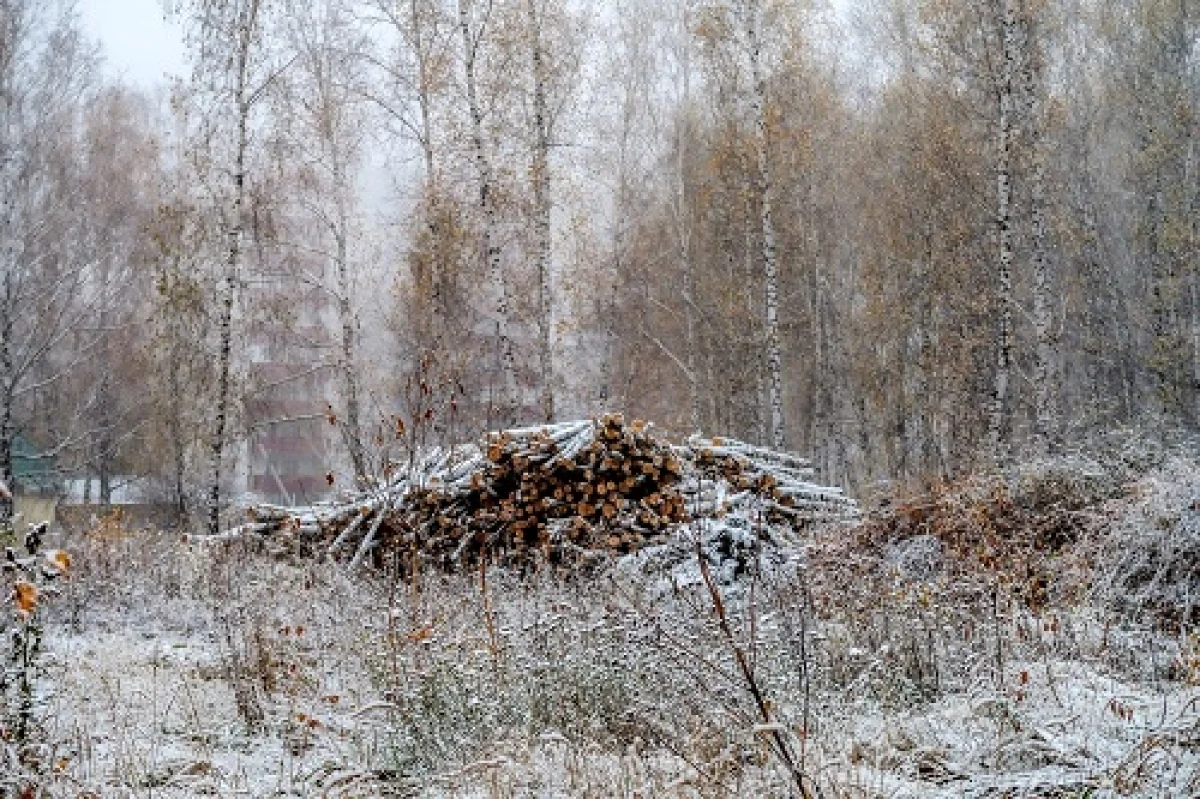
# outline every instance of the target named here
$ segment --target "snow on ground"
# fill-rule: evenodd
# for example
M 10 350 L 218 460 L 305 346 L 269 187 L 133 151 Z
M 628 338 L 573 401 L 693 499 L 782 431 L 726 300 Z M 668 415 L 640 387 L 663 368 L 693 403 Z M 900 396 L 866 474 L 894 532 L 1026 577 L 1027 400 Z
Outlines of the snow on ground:
M 108 534 L 59 542 L 75 554 L 75 573 L 47 615 L 36 764 L 44 795 L 54 797 L 656 797 L 791 796 L 797 793 L 767 740 L 780 730 L 824 797 L 1200 796 L 1200 635 L 1161 629 L 1083 599 L 1034 613 L 1017 603 L 957 604 L 922 580 L 883 589 L 808 580 L 815 549 L 845 534 L 834 529 L 811 540 L 808 553 L 755 589 L 725 590 L 732 641 L 722 633 L 702 583 L 599 576 L 563 581 L 550 575 L 475 574 L 427 577 L 417 586 L 335 564 L 287 560 L 243 543 L 187 544 L 160 534 L 108 530 Z M 1165 517 L 1190 525 L 1195 479 L 1187 475 L 1137 492 L 1112 529 L 1142 517 L 1160 528 Z M 765 727 L 738 671 L 732 644 L 747 653 L 773 716 Z M 1164 504 L 1185 510 L 1163 515 Z
M 247 724 L 218 631 L 210 629 L 190 634 L 151 623 L 136 629 L 55 630 L 48 659 L 50 737 L 58 743 L 58 789 L 84 788 L 99 796 L 385 796 L 386 730 L 395 707 L 347 662 L 326 657 L 330 628 L 306 628 L 303 636 L 273 636 L 282 643 L 273 694 L 261 697 L 265 719 L 257 730 Z M 1176 682 L 1136 680 L 1097 663 L 1047 659 L 1006 663 L 1006 683 L 999 689 L 988 681 L 913 708 L 890 708 L 851 685 L 838 696 L 818 701 L 823 719 L 812 743 L 811 761 L 843 795 L 906 797 L 965 797 L 1034 795 L 1053 786 L 1067 796 L 1185 796 L 1200 767 L 1200 689 Z M 624 749 L 573 740 L 548 727 L 530 740 L 495 740 L 469 762 L 450 763 L 425 775 L 420 796 L 584 796 L 787 795 L 784 783 L 765 768 L 733 769 L 721 781 L 703 779 L 685 759 L 630 744 Z

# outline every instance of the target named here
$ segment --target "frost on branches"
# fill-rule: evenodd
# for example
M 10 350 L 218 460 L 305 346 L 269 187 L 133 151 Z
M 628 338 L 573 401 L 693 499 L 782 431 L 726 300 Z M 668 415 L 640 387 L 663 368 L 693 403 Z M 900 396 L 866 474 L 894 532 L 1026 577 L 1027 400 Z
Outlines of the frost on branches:
M 48 598 L 57 594 L 55 583 L 69 572 L 72 560 L 65 551 L 42 549 L 49 523 L 43 522 L 30 526 L 22 541 L 21 552 L 13 546 L 4 546 L 2 569 L 6 606 L 1 627 L 3 662 L 0 666 L 0 795 L 11 789 L 28 786 L 27 779 L 37 771 L 42 760 L 37 732 L 39 700 L 36 681 L 41 672 L 43 630 L 39 606 Z M 14 540 L 10 529 L 0 529 L 0 538 Z M 11 496 L 6 486 L 0 482 L 0 494 Z

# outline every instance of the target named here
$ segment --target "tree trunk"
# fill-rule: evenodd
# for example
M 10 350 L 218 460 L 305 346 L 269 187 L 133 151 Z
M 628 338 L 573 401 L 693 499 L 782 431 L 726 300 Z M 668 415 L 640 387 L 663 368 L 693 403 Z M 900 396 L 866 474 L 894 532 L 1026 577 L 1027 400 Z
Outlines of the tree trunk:
M 607 281 L 598 281 L 600 294 L 595 305 L 600 316 L 603 333 L 600 356 L 600 377 L 597 395 L 598 412 L 609 412 L 614 409 L 609 407 L 613 395 L 617 338 L 616 317 L 619 303 L 616 295 L 623 278 L 627 227 L 629 223 L 629 141 L 631 134 L 633 111 L 631 87 L 627 83 L 623 88 L 621 128 L 617 158 L 616 192 L 614 200 L 614 215 L 611 246 L 612 250 L 611 264 Z
M 232 356 L 232 334 L 235 297 L 238 288 L 242 238 L 245 226 L 244 217 L 246 166 L 250 106 L 247 85 L 249 54 L 255 20 L 252 15 L 241 32 L 242 40 L 238 52 L 236 87 L 237 136 L 233 175 L 233 194 L 227 236 L 228 240 L 224 280 L 224 291 L 219 308 L 218 327 L 219 333 L 217 387 L 214 424 L 210 442 L 212 466 L 209 500 L 208 532 L 214 535 L 220 533 L 221 486 L 224 476 L 224 463 L 223 459 L 230 407 Z
M 674 218 L 678 264 L 683 280 L 684 315 L 689 409 L 689 427 L 694 433 L 701 430 L 702 417 L 698 330 L 698 305 L 695 264 L 692 255 L 692 222 L 687 181 L 688 147 L 691 140 L 691 22 L 687 3 L 680 6 L 682 34 L 678 39 L 678 71 L 681 82 L 674 134 Z
M 686 165 L 688 133 L 686 129 L 687 91 L 685 78 L 684 108 L 676 123 L 676 149 L 674 205 L 677 256 L 683 279 L 683 292 L 685 320 L 686 354 L 689 406 L 689 427 L 694 432 L 701 431 L 701 403 L 699 379 L 696 282 L 695 265 L 691 256 L 691 223 L 686 182 Z
M 16 490 L 13 469 L 13 452 L 14 436 L 13 415 L 17 380 L 14 371 L 13 341 L 16 309 L 14 283 L 17 267 L 16 218 L 14 180 L 9 167 L 15 163 L 11 98 L 13 77 L 8 54 L 0 53 L 4 61 L 0 63 L 0 196 L 0 260 L 3 296 L 0 308 L 0 478 L 10 491 L 0 493 L 0 528 L 11 525 L 14 512 L 14 504 L 11 492 Z
M 347 237 L 347 216 L 343 201 L 339 201 L 338 214 L 338 232 L 336 238 L 336 265 L 338 284 L 338 311 L 341 324 L 341 367 L 346 417 L 343 423 L 343 431 L 358 486 L 365 486 L 368 479 L 368 473 L 362 435 L 360 412 L 359 385 L 356 363 L 357 352 L 356 320 L 353 312 L 349 271 Z M 344 183 L 340 183 L 340 190 L 344 192 Z
M 417 60 L 418 76 L 417 98 L 420 121 L 420 141 L 424 166 L 425 214 L 432 242 L 442 242 L 443 231 L 440 179 L 438 169 L 437 151 L 434 142 L 434 78 L 431 65 L 430 42 L 426 35 L 425 20 L 419 0 L 410 0 L 410 19 L 412 30 L 414 56 Z M 444 283 L 453 270 L 450 260 L 453 256 L 447 247 L 438 247 L 431 260 L 431 268 L 437 271 L 428 278 L 431 289 L 431 308 L 427 311 L 435 322 L 426 326 L 423 313 L 421 331 L 432 339 L 427 346 L 438 349 L 438 342 L 445 341 L 446 325 L 452 312 L 445 306 Z
M 1177 329 L 1175 307 L 1176 288 L 1171 269 L 1170 253 L 1164 253 L 1162 244 L 1163 230 L 1169 223 L 1163 188 L 1163 179 L 1160 166 L 1155 164 L 1153 182 L 1146 204 L 1145 217 L 1147 256 L 1151 281 L 1153 342 L 1151 356 L 1151 369 L 1155 382 L 1155 400 L 1163 421 L 1178 416 L 1180 409 L 1178 391 L 1176 349 L 1175 342 Z M 1143 148 L 1148 149 L 1151 145 L 1148 141 Z
M 554 421 L 554 386 L 552 348 L 552 327 L 553 307 L 550 175 L 549 167 L 550 143 L 550 124 L 546 93 L 547 78 L 541 33 L 541 22 L 537 13 L 536 0 L 526 0 L 532 65 L 534 146 L 530 174 L 534 198 L 534 224 L 538 287 L 539 364 L 541 375 L 541 411 L 544 422 Z
M 99 503 L 106 510 L 112 505 L 112 471 L 115 447 L 112 431 L 114 423 L 111 412 L 112 392 L 107 372 L 102 379 L 97 394 L 98 417 L 97 468 Z M 100 356 L 103 363 L 109 363 L 109 353 L 103 351 Z
M 436 161 L 433 140 L 433 79 L 430 71 L 429 54 L 426 50 L 426 41 L 423 20 L 418 0 L 410 0 L 410 13 L 413 35 L 414 54 L 418 62 L 418 104 L 421 123 L 422 151 L 424 157 L 426 190 L 433 196 L 432 192 L 436 184 Z
M 469 15 L 470 0 L 458 0 L 459 19 L 464 51 L 465 88 L 471 124 L 471 144 L 479 180 L 479 203 L 483 218 L 483 249 L 490 276 L 496 293 L 496 334 L 500 357 L 504 389 L 500 402 L 500 421 L 505 424 L 515 424 L 517 396 L 515 357 L 510 331 L 510 306 L 507 282 L 504 276 L 495 203 L 492 169 L 486 152 L 482 111 L 478 99 L 476 61 L 479 39 L 472 34 Z
M 735 347 L 733 354 L 736 371 L 730 374 L 742 372 L 751 364 L 750 388 L 745 390 L 752 392 L 750 399 L 730 394 L 744 415 L 744 422 L 739 426 L 743 431 L 742 435 L 764 446 L 770 441 L 769 420 L 770 403 L 764 379 L 765 358 L 759 348 L 755 329 L 747 324 L 747 331 L 740 337 L 730 337 Z M 749 322 L 758 318 L 755 299 L 757 284 L 756 266 L 762 250 L 755 246 L 755 233 L 761 234 L 760 220 L 754 215 L 753 200 L 756 194 L 752 169 L 747 171 L 746 185 L 742 193 L 743 211 L 743 246 L 742 275 L 732 284 L 742 286 L 741 296 L 745 318 Z M 748 342 L 753 351 L 752 356 L 744 352 Z
M 778 317 L 779 269 L 775 230 L 772 216 L 773 200 L 769 153 L 766 82 L 760 65 L 759 0 L 749 0 L 745 12 L 746 35 L 749 47 L 753 89 L 752 104 L 757 133 L 756 145 L 762 257 L 764 266 L 766 355 L 768 376 L 768 401 L 770 409 L 770 445 L 777 450 L 783 450 L 786 443 L 782 391 L 782 361 Z
M 183 393 L 181 369 L 179 361 L 182 351 L 182 337 L 179 331 L 175 313 L 168 310 L 170 317 L 168 332 L 168 344 L 169 350 L 167 368 L 168 392 L 168 434 L 172 451 L 172 473 L 174 482 L 176 523 L 182 528 L 187 520 L 188 510 L 186 476 L 186 448 L 183 432 Z
M 1197 163 L 1197 149 L 1195 135 L 1189 137 L 1187 162 L 1185 173 L 1185 186 L 1191 186 L 1190 213 L 1191 224 L 1188 233 L 1188 251 L 1191 262 L 1189 287 L 1191 307 L 1192 361 L 1193 426 L 1200 428 L 1200 264 L 1196 263 L 1200 256 L 1200 170 Z
M 5 492 L 0 492 L 0 529 L 11 526 L 14 513 L 14 500 L 12 495 L 16 490 L 13 459 L 13 448 L 15 436 L 13 422 L 13 398 L 11 388 L 6 381 L 0 401 L 2 405 L 0 409 L 0 479 L 9 490 Z M 0 345 L 0 368 L 4 369 L 5 377 L 11 370 L 11 360 L 7 337 Z
M 0 390 L 0 469 L 0 478 L 10 491 L 0 493 L 0 528 L 11 525 L 14 511 L 12 492 L 16 490 L 13 466 L 15 380 L 13 359 L 14 307 L 13 277 L 15 270 L 15 245 L 13 240 L 12 201 L 8 181 L 4 180 L 0 187 L 5 190 L 4 205 L 4 216 L 0 223 L 0 243 L 3 260 L 0 266 L 3 270 L 3 305 L 0 309 Z M 7 178 L 4 172 L 0 171 L 0 178 Z M 0 162 L 0 170 L 4 170 L 5 164 Z
M 1054 345 L 1052 325 L 1052 290 L 1046 228 L 1047 205 L 1045 179 L 1044 130 L 1042 111 L 1042 88 L 1035 44 L 1035 23 L 1027 9 L 1022 20 L 1022 63 L 1026 126 L 1031 163 L 1030 182 L 1031 255 L 1033 266 L 1033 316 L 1035 339 L 1035 355 L 1033 373 L 1035 398 L 1034 447 L 1040 455 L 1052 449 L 1056 414 L 1053 405 L 1055 390 L 1060 384 L 1054 369 Z
M 1002 49 L 999 82 L 997 89 L 996 167 L 997 289 L 996 301 L 998 320 L 995 345 L 996 365 L 989 429 L 993 459 L 998 466 L 1008 465 L 1011 454 L 1009 418 L 1011 413 L 1010 380 L 1012 357 L 1012 320 L 1013 290 L 1012 273 L 1014 257 L 1012 238 L 1012 164 L 1015 67 L 1017 59 L 1017 31 L 1016 0 L 1003 0 L 1000 33 Z

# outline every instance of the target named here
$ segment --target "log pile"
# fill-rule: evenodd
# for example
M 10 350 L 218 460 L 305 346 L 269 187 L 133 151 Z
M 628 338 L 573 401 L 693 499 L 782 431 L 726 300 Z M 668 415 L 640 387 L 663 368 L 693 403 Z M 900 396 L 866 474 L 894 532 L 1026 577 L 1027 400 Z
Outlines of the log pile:
M 689 490 L 699 501 L 691 506 L 698 517 L 720 517 L 729 512 L 762 512 L 764 521 L 769 524 L 802 527 L 811 522 L 840 520 L 856 513 L 853 503 L 838 489 L 814 485 L 815 471 L 807 460 L 792 454 L 775 451 L 727 438 L 707 439 L 693 435 L 679 451 L 693 467 Z
M 259 506 L 250 509 L 250 522 L 241 529 L 344 558 L 356 566 L 369 556 L 376 564 L 395 557 L 404 563 L 434 564 L 445 570 L 468 568 L 482 560 L 523 567 L 536 564 L 575 565 L 632 553 L 664 543 L 699 520 L 741 516 L 756 523 L 798 529 L 815 520 L 845 518 L 856 513 L 854 504 L 837 490 L 813 485 L 811 468 L 803 459 L 726 439 L 692 438 L 678 448 L 655 437 L 648 424 L 613 414 L 590 420 L 488 434 L 479 447 L 429 453 L 389 483 L 350 501 L 299 509 Z

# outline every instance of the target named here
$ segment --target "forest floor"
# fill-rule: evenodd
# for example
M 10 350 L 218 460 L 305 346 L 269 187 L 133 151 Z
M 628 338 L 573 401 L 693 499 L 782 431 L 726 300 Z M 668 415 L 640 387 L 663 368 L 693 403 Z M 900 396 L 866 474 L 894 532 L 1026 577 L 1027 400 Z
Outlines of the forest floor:
M 295 559 L 244 541 L 203 545 L 110 522 L 59 543 L 73 555 L 73 572 L 46 613 L 36 735 L 22 756 L 35 777 L 10 783 L 12 796 L 96 797 L 285 796 L 326 797 L 742 797 L 801 796 L 773 741 L 783 740 L 811 795 L 830 797 L 1200 796 L 1200 641 L 1196 615 L 1200 560 L 1200 467 L 1177 457 L 1123 470 L 1089 461 L 1064 461 L 1006 485 L 977 479 L 879 503 L 859 526 L 820 527 L 793 556 L 794 568 L 719 588 L 725 623 L 704 583 L 672 584 L 627 568 L 566 578 L 552 574 L 427 575 L 415 586 L 378 572 L 348 573 L 343 564 Z M 741 652 L 766 705 L 755 703 L 737 653 Z

